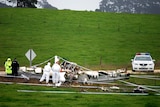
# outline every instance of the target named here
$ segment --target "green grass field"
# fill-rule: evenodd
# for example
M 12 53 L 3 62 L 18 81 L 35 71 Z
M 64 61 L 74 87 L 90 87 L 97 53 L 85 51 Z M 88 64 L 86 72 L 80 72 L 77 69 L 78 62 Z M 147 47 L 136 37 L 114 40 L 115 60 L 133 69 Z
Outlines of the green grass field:
M 55 55 L 60 56 L 84 66 L 95 69 L 109 69 L 121 67 L 127 67 L 131 68 L 130 59 L 134 56 L 136 52 L 150 52 L 153 57 L 156 61 L 156 67 L 158 68 L 160 64 L 160 48 L 159 50 L 160 44 L 159 42 L 160 38 L 160 15 L 127 14 L 106 13 L 98 12 L 92 12 L 61 10 L 33 9 L 7 8 L 0 8 L 0 60 L 0 66 L 3 67 L 5 60 L 9 57 L 14 58 L 16 56 L 21 66 L 29 66 L 29 60 L 25 57 L 25 53 L 31 48 L 34 50 L 37 56 L 33 61 L 33 65 L 44 61 L 50 58 Z M 101 60 L 101 66 L 99 65 Z
M 47 93 L 35 92 L 36 93 L 30 92 L 19 92 L 16 90 L 25 90 L 44 91 L 71 91 L 78 92 L 77 90 L 69 88 L 55 88 L 39 86 L 29 86 L 13 84 L 14 85 L 8 84 L 0 84 L 1 91 L 0 98 L 0 103 L 1 107 L 15 107 L 19 106 L 28 107 L 33 107 L 37 106 L 42 107 L 52 107 L 56 106 L 61 107 L 159 107 L 160 103 L 160 101 L 159 103 L 160 96 L 150 95 L 146 96 L 142 96 L 120 95 L 98 95 L 94 94 L 92 95 L 76 93 L 70 94 Z
M 37 56 L 33 61 L 33 65 L 44 61 L 56 55 L 60 56 L 84 66 L 95 69 L 112 69 L 120 67 L 131 67 L 130 60 L 136 52 L 150 52 L 153 57 L 156 61 L 156 67 L 159 68 L 160 62 L 159 48 L 160 46 L 159 39 L 160 41 L 160 15 L 126 14 L 105 13 L 97 12 L 87 12 L 63 10 L 33 9 L 7 8 L 0 8 L 0 67 L 3 67 L 5 60 L 9 57 L 14 58 L 16 56 L 21 66 L 29 66 L 29 62 L 25 55 L 25 54 L 31 47 L 36 52 Z M 115 95 L 87 95 L 78 93 L 70 94 L 63 94 L 39 93 L 41 92 L 33 93 L 29 93 L 17 92 L 17 90 L 56 91 L 79 91 L 79 90 L 68 88 L 57 88 L 33 86 L 28 86 L 13 84 L 12 85 L 0 84 L 0 107 L 15 107 L 19 106 L 28 107 L 43 106 L 51 107 L 55 106 L 60 107 L 126 107 L 159 107 L 160 103 L 159 101 L 160 97 L 152 94 L 148 96 L 137 96 Z M 131 78 L 129 81 L 140 84 L 145 84 L 144 80 Z M 148 85 L 159 85 L 158 81 L 147 80 Z M 100 64 L 100 58 L 101 60 L 101 67 Z

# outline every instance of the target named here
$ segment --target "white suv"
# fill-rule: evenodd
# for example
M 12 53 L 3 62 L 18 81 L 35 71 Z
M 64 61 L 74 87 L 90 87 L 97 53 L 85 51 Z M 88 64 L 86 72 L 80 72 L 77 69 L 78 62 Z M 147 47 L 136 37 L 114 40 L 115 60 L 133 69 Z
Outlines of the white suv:
M 135 59 L 131 59 L 132 63 L 132 71 L 152 71 L 153 73 L 154 69 L 155 64 L 154 63 L 155 59 L 154 61 L 149 53 L 137 53 L 134 58 Z

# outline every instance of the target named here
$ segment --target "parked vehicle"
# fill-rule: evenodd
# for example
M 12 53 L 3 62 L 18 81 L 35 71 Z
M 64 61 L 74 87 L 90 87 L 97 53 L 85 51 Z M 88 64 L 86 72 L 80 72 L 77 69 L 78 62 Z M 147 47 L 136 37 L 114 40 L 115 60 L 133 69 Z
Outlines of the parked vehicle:
M 131 59 L 132 63 L 132 71 L 152 71 L 153 73 L 155 65 L 154 62 L 156 60 L 152 59 L 152 58 L 150 54 L 151 53 L 137 53 L 134 58 L 135 59 Z

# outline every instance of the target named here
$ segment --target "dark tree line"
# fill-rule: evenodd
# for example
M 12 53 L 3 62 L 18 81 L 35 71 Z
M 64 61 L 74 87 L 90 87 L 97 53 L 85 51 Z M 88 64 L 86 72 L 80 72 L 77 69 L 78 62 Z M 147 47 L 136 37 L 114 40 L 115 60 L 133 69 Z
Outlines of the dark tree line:
M 37 4 L 37 0 L 17 0 L 17 7 L 23 7 L 36 8 L 35 4 Z
M 10 2 L 14 4 L 17 4 L 17 7 L 28 8 L 36 8 L 35 4 L 37 4 L 37 0 L 8 0 L 6 1 Z
M 108 12 L 112 12 L 123 13 L 121 12 L 128 13 L 143 13 L 156 14 L 160 14 L 160 0 L 102 0 L 100 3 L 100 9 L 95 10 L 97 11 Z

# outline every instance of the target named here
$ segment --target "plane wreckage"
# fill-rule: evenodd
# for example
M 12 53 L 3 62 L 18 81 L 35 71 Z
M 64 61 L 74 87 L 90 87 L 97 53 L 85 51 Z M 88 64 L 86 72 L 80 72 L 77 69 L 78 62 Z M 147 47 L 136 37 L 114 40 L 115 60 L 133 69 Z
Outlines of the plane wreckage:
M 43 71 L 42 68 L 43 65 L 49 62 L 53 62 L 53 59 L 56 57 L 61 61 L 60 65 L 62 69 L 62 72 L 60 72 L 60 82 L 62 83 L 61 86 L 64 87 L 71 87 L 80 89 L 80 91 L 86 91 L 86 90 L 90 91 L 95 89 L 96 91 L 98 90 L 106 92 L 124 92 L 141 93 L 145 93 L 148 91 L 152 91 L 158 93 L 160 93 L 159 88 L 159 86 L 153 86 L 157 88 L 159 89 L 154 89 L 153 87 L 149 86 L 141 85 L 128 82 L 123 79 L 129 79 L 131 74 L 127 73 L 127 69 L 122 69 L 110 70 L 104 71 L 106 70 L 99 70 L 95 71 L 81 66 L 74 62 L 71 62 L 59 56 L 54 56 L 54 57 L 51 58 L 41 63 L 34 65 L 30 67 L 20 67 L 20 68 L 18 72 L 19 75 L 18 76 L 6 75 L 5 72 L 1 72 L 0 77 L 0 83 L 10 84 L 14 83 L 19 84 L 29 85 L 48 86 L 48 84 L 45 84 L 45 80 L 43 83 L 39 83 L 39 81 L 42 76 Z M 122 83 L 124 84 L 118 84 L 114 81 L 117 81 Z M 50 84 L 51 82 L 52 79 L 50 77 Z M 49 85 L 55 87 L 51 84 Z M 131 77 L 133 76 L 132 74 Z
M 60 65 L 62 69 L 62 72 L 60 72 L 60 81 L 64 82 L 73 83 L 73 82 L 78 83 L 86 84 L 89 83 L 93 83 L 100 84 L 106 82 L 106 83 L 111 82 L 117 80 L 124 79 L 128 79 L 130 75 L 130 74 L 126 72 L 128 70 L 124 69 L 121 69 L 106 71 L 103 70 L 95 71 L 92 70 L 79 65 L 77 63 L 73 62 L 71 62 L 59 56 L 55 56 L 47 60 L 42 63 L 34 65 L 30 68 L 26 69 L 25 67 L 21 67 L 19 73 L 21 76 L 22 77 L 27 79 L 28 81 L 31 77 L 32 78 L 40 79 L 43 71 L 42 71 L 41 65 L 46 63 L 52 60 L 56 57 L 60 59 L 61 64 Z M 33 72 L 29 72 L 30 71 L 34 71 Z M 27 72 L 25 71 L 29 71 Z

